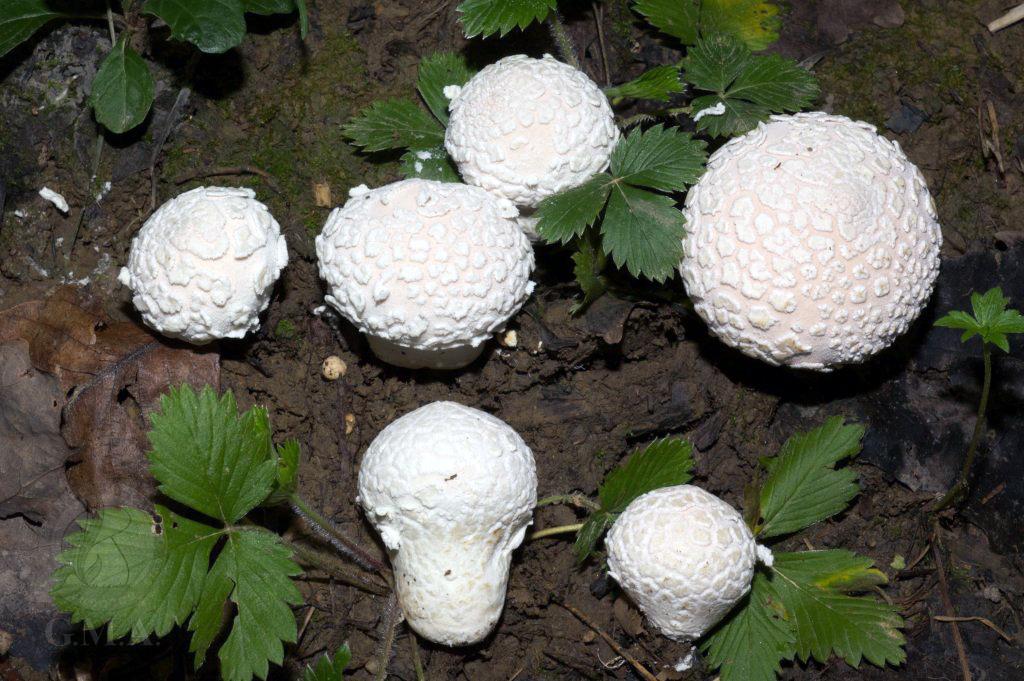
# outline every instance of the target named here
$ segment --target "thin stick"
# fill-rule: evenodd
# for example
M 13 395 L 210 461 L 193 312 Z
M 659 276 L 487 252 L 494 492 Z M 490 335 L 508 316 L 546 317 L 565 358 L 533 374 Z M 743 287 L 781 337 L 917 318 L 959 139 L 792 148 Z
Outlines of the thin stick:
M 932 545 L 933 558 L 936 564 L 936 569 L 939 579 L 940 593 L 949 617 L 955 618 L 956 614 L 949 592 L 938 532 L 936 528 Z M 962 673 L 963 681 L 972 681 L 972 675 L 970 669 L 969 661 L 960 629 L 956 621 L 950 621 L 954 641 L 957 651 Z
M 251 166 L 236 166 L 232 167 L 223 167 L 198 171 L 180 176 L 174 180 L 174 183 L 180 185 L 191 180 L 210 177 L 238 175 L 255 175 L 261 177 L 273 191 L 280 194 L 281 190 L 272 176 L 266 170 Z
M 577 524 L 567 525 L 548 528 L 532 533 L 528 538 L 528 540 L 533 540 L 558 535 L 578 532 L 584 525 L 582 522 Z
M 946 616 L 933 616 L 933 620 L 941 622 L 955 623 L 958 622 L 977 622 L 989 628 L 1006 641 L 1011 644 L 1015 641 L 1011 636 L 997 626 L 990 620 L 986 618 L 978 616 L 960 616 L 956 617 Z
M 957 502 L 969 490 L 969 478 L 974 464 L 985 423 L 985 416 L 991 387 L 992 375 L 992 351 L 989 343 L 985 342 L 983 346 L 983 384 L 981 397 L 977 412 L 975 426 L 969 446 L 967 455 L 962 465 L 959 477 L 954 485 L 942 498 L 935 507 L 933 511 L 941 511 Z
M 391 654 L 393 648 L 397 627 L 402 617 L 402 611 L 398 603 L 396 596 L 393 592 L 386 602 L 381 623 L 381 638 L 378 645 L 378 667 L 375 674 L 375 681 L 386 681 Z
M 988 30 L 992 33 L 997 32 L 1019 21 L 1024 20 L 1024 4 L 1021 4 L 995 20 L 994 20 L 987 25 Z
M 565 494 L 553 495 L 539 499 L 536 504 L 537 508 L 550 505 L 560 504 L 571 505 L 581 509 L 594 510 L 599 510 L 600 506 L 579 492 L 578 493 Z
M 310 506 L 298 495 L 292 495 L 291 500 L 292 510 L 306 521 L 309 526 L 322 538 L 364 568 L 377 572 L 383 576 L 387 575 L 387 567 L 380 561 L 370 555 L 339 530 L 328 520 Z
M 599 2 L 593 2 L 592 7 L 597 31 L 598 41 L 604 76 L 606 86 L 611 84 L 610 75 L 610 71 L 607 57 L 603 27 L 603 18 L 604 14 L 603 7 Z
M 563 59 L 567 63 L 577 70 L 580 70 L 580 63 L 571 39 L 557 11 L 553 10 L 549 15 L 548 20 L 548 25 L 553 38 Z
M 656 677 L 634 657 L 620 645 L 610 636 L 583 614 L 583 613 L 573 606 L 556 600 L 555 602 L 572 614 L 583 623 L 604 639 L 607 644 L 612 648 L 615 653 L 625 659 L 634 669 L 639 675 L 647 681 L 658 681 Z
M 296 637 L 296 647 L 300 644 L 310 622 L 315 609 L 311 604 L 307 609 L 306 615 Z

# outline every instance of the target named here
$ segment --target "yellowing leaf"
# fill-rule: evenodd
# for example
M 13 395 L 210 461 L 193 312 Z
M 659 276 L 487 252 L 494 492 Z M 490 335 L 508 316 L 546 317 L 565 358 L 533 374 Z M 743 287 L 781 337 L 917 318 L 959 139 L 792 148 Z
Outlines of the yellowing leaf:
M 778 39 L 781 24 L 778 7 L 764 0 L 701 0 L 701 31 L 704 36 L 714 33 L 723 33 L 736 37 L 746 44 L 753 51 L 763 50 Z

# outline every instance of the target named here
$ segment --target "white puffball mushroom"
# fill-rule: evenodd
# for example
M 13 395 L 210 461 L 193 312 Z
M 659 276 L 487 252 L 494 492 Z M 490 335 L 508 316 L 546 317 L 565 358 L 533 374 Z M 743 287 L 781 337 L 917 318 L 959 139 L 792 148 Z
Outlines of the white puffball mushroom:
M 514 54 L 484 68 L 460 88 L 450 87 L 444 92 L 451 98 L 450 117 L 445 136 L 445 146 L 465 181 L 509 199 L 521 207 L 534 207 L 551 194 L 582 184 L 595 174 L 606 169 L 620 133 L 614 123 L 614 115 L 607 98 L 596 84 L 584 73 L 546 54 L 541 60 Z
M 344 206 L 333 211 L 316 242 L 320 273 L 331 289 L 326 301 L 367 335 L 372 350 L 383 361 L 406 368 L 456 369 L 465 366 L 481 355 L 485 341 L 501 329 L 529 296 L 534 286 L 529 278 L 534 266 L 533 249 L 514 221 L 517 211 L 511 203 L 474 186 L 410 178 L 375 189 L 357 188 Z
M 726 502 L 696 486 L 681 485 L 654 490 L 635 499 L 615 521 L 606 539 L 609 572 L 655 627 L 668 637 L 678 641 L 694 641 L 716 624 L 749 591 L 757 561 L 772 564 L 771 551 L 756 544 L 741 515 Z
M 133 240 L 128 263 L 120 272 L 118 280 L 133 291 L 133 302 L 146 324 L 162 334 L 196 344 L 203 344 L 218 338 L 240 338 L 259 327 L 259 315 L 267 308 L 273 286 L 288 261 L 287 246 L 278 224 L 265 205 L 255 199 L 255 192 L 246 188 L 199 187 L 165 202 L 146 222 Z
M 450 402 L 433 402 L 393 421 L 372 441 L 362 461 L 358 480 L 359 500 L 387 548 L 393 566 L 398 597 L 410 626 L 426 639 L 449 646 L 468 645 L 484 639 L 495 626 L 503 609 L 512 551 L 522 543 L 536 503 L 537 478 L 533 454 L 519 435 L 504 422 L 484 412 Z
M 772 364 L 827 371 L 838 365 L 861 362 L 890 344 L 911 325 L 929 299 L 938 273 L 941 233 L 934 204 L 922 175 L 897 144 L 877 134 L 873 126 L 843 117 L 818 112 L 776 117 L 724 145 L 710 157 L 707 172 L 688 194 L 685 210 L 687 232 L 680 271 L 695 308 L 716 336 L 744 353 Z

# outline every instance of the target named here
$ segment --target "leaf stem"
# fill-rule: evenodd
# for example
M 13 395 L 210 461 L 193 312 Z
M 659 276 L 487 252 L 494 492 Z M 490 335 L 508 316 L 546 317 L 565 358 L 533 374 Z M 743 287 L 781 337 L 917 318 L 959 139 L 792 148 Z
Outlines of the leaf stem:
M 534 532 L 527 538 L 530 540 L 540 539 L 546 537 L 562 534 L 575 533 L 582 529 L 585 523 L 579 523 L 577 524 L 565 525 L 548 528 Z
M 117 40 L 116 35 L 113 12 L 111 8 L 109 0 L 108 0 L 106 14 L 112 47 L 116 44 Z
M 292 541 L 282 540 L 295 554 L 303 563 L 323 570 L 342 582 L 373 594 L 383 596 L 389 594 L 389 589 L 384 585 L 377 584 L 363 576 L 354 572 L 339 564 L 337 560 L 320 552 Z
M 537 508 L 551 505 L 560 504 L 570 505 L 579 508 L 589 510 L 599 510 L 599 506 L 584 495 L 579 493 L 572 493 L 570 494 L 563 494 L 553 495 L 539 499 L 536 504 Z
M 992 354 L 991 345 L 987 342 L 983 342 L 983 383 L 980 401 L 977 412 L 975 425 L 966 456 L 963 462 L 959 476 L 956 482 L 937 504 L 933 510 L 937 512 L 945 509 L 960 501 L 966 494 L 969 488 L 969 479 L 974 465 L 984 428 L 987 406 L 991 389 L 992 373 Z
M 388 570 L 386 565 L 369 554 L 343 533 L 297 494 L 293 494 L 290 499 L 291 508 L 298 515 L 303 518 L 315 533 L 330 544 L 340 552 L 364 568 L 378 573 L 388 581 Z
M 548 25 L 553 38 L 563 59 L 567 63 L 577 70 L 581 68 L 573 43 L 557 10 L 552 10 L 548 17 Z

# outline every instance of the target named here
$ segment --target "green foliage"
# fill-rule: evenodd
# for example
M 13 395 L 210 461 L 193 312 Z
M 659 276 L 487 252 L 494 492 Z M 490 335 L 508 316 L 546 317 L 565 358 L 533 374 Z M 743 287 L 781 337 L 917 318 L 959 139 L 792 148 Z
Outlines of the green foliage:
M 296 5 L 294 0 L 242 0 L 242 5 L 244 12 L 261 15 L 286 14 L 296 11 Z
M 408 178 L 417 177 L 424 179 L 448 182 L 461 182 L 457 169 L 442 144 L 428 149 L 408 150 L 401 157 L 401 171 L 404 177 Z
M 89 628 L 107 625 L 110 638 L 129 636 L 135 643 L 151 635 L 164 636 L 173 626 L 186 624 L 193 634 L 190 648 L 199 667 L 222 630 L 225 605 L 232 603 L 234 614 L 218 654 L 223 679 L 237 681 L 267 677 L 269 661 L 279 665 L 284 655 L 283 643 L 296 641 L 296 623 L 291 608 L 302 600 L 291 578 L 301 573 L 280 537 L 258 526 L 238 524 L 249 511 L 295 489 L 300 448 L 292 441 L 273 449 L 265 410 L 255 407 L 240 416 L 231 393 L 219 398 L 209 387 L 197 394 L 185 385 L 164 397 L 150 433 L 152 472 L 163 494 L 209 517 L 210 522 L 191 520 L 157 505 L 155 518 L 143 511 L 129 508 L 107 509 L 80 523 L 80 530 L 67 537 L 68 548 L 59 555 L 52 593 L 56 605 Z
M 645 17 L 648 22 L 663 33 L 677 39 L 685 45 L 691 45 L 697 41 L 699 33 L 698 29 L 700 20 L 700 0 L 636 0 L 633 6 L 635 11 Z
M 611 256 L 616 266 L 625 268 L 633 275 L 639 277 L 643 276 L 660 283 L 673 275 L 676 267 L 682 259 L 682 242 L 685 221 L 672 198 L 623 183 L 616 183 L 607 207 L 600 229 L 605 252 Z
M 498 33 L 502 38 L 514 28 L 524 29 L 535 21 L 544 21 L 557 6 L 557 0 L 465 0 L 457 7 L 466 38 L 487 37 Z
M 463 55 L 447 52 L 430 54 L 421 60 L 418 69 L 417 89 L 430 110 L 443 125 L 447 125 L 449 99 L 443 94 L 444 87 L 452 85 L 463 86 L 476 72 L 469 67 Z
M 46 0 L 5 0 L 0 7 L 0 58 L 6 54 L 33 35 L 38 30 L 51 21 L 65 17 L 62 13 L 54 11 Z
M 591 553 L 604 532 L 634 499 L 648 492 L 664 487 L 686 484 L 692 479 L 693 457 L 691 444 L 678 438 L 665 438 L 652 443 L 642 450 L 633 454 L 625 464 L 610 472 L 598 490 L 599 508 L 591 514 L 578 534 L 574 547 L 577 559 L 581 562 Z
M 1006 309 L 1010 301 L 1004 295 L 1000 287 L 995 287 L 983 294 L 973 292 L 971 296 L 972 314 L 962 311 L 952 311 L 935 322 L 935 326 L 962 330 L 961 342 L 965 342 L 978 335 L 985 344 L 993 344 L 1005 352 L 1009 352 L 1008 336 L 1014 334 L 1024 334 L 1024 317 L 1017 309 Z
M 336 652 L 333 658 L 326 654 L 320 656 L 315 665 L 306 667 L 303 676 L 303 681 L 343 681 L 345 669 L 351 660 L 351 654 L 348 644 L 343 644 Z
M 566 243 L 579 236 L 598 219 L 610 194 L 614 179 L 606 173 L 599 173 L 580 186 L 561 192 L 543 201 L 535 212 L 538 219 L 537 231 L 548 242 Z
M 123 133 L 141 124 L 148 115 L 155 97 L 155 83 L 148 67 L 141 57 L 128 46 L 126 37 L 122 35 L 111 52 L 101 64 L 93 81 L 90 99 L 98 122 L 114 133 Z
M 388 99 L 375 102 L 357 117 L 344 126 L 344 133 L 356 145 L 369 152 L 405 149 L 427 149 L 444 144 L 444 130 L 437 120 L 410 99 Z
M 636 0 L 632 7 L 660 31 L 677 39 L 685 45 L 693 45 L 701 36 L 724 35 L 737 39 L 752 50 L 762 50 L 778 39 L 778 32 L 781 22 L 778 16 L 778 9 L 773 3 L 762 0 Z
M 611 174 L 625 183 L 666 192 L 684 191 L 687 186 L 696 183 L 703 174 L 707 158 L 706 143 L 701 140 L 694 140 L 689 133 L 685 133 L 674 127 L 666 128 L 659 124 L 645 131 L 637 130 L 624 138 L 613 151 L 610 161 Z
M 809 105 L 818 96 L 818 86 L 813 76 L 794 62 L 776 55 L 756 56 L 744 44 L 724 34 L 719 34 L 699 40 L 688 52 L 683 62 L 683 79 L 698 89 L 716 93 L 695 98 L 690 105 L 695 113 L 722 103 L 726 110 L 724 114 L 703 116 L 697 123 L 697 128 L 713 136 L 723 136 L 744 133 L 774 112 L 788 112 L 797 111 Z
M 841 461 L 855 456 L 860 452 L 864 428 L 857 425 L 844 425 L 842 417 L 832 417 L 823 425 L 809 432 L 795 435 L 787 440 L 778 456 L 764 461 L 768 476 L 761 489 L 759 502 L 760 510 L 760 521 L 755 527 L 756 534 L 763 537 L 773 537 L 797 531 L 834 515 L 845 509 L 858 492 L 857 475 L 852 469 L 835 469 L 835 465 Z
M 598 298 L 607 290 L 608 284 L 602 273 L 606 264 L 606 257 L 600 247 L 594 244 L 592 239 L 584 238 L 579 241 L 579 250 L 571 256 L 574 264 L 573 272 L 574 277 L 583 294 L 583 298 L 572 306 L 571 311 L 573 315 L 579 314 Z
M 170 26 L 172 38 L 190 42 L 200 50 L 207 53 L 222 53 L 240 45 L 246 33 L 245 12 L 241 0 L 148 0 L 143 8 L 145 12 L 159 17 Z
M 684 88 L 680 78 L 680 68 L 674 65 L 659 65 L 648 70 L 633 80 L 604 90 L 607 97 L 614 102 L 628 98 L 667 102 L 673 94 L 683 93 Z

